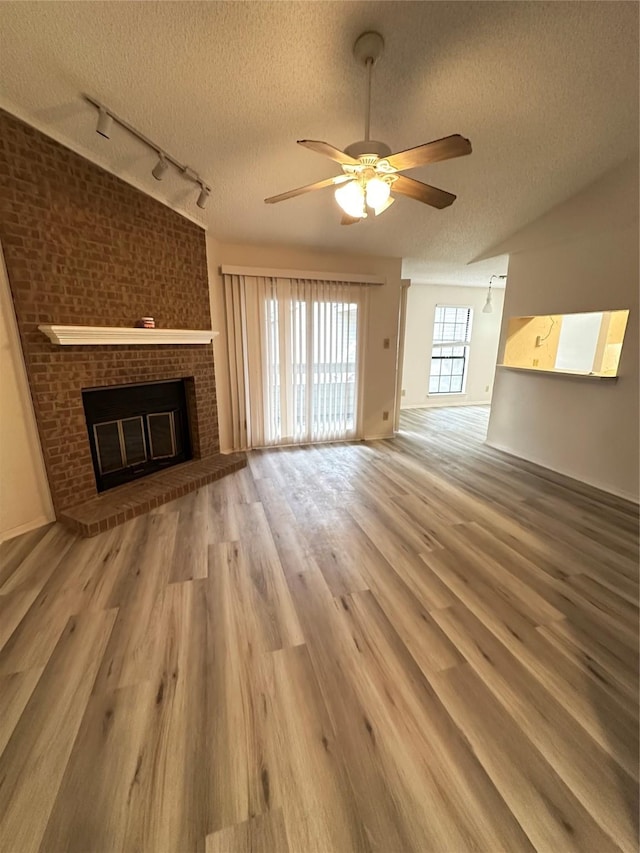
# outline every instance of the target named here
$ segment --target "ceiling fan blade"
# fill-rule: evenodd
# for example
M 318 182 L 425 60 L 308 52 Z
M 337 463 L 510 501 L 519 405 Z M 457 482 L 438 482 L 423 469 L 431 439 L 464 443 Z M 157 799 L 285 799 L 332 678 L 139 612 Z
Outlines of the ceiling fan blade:
M 450 205 L 455 201 L 456 197 L 455 195 L 421 182 L 405 176 L 398 175 L 392 185 L 392 191 L 409 197 L 437 208 L 441 209 Z
M 332 186 L 351 180 L 350 176 L 343 174 L 308 185 L 274 196 L 264 199 L 265 203 L 271 204 L 301 195 L 308 192 Z
M 353 217 L 345 213 L 343 213 L 340 223 L 342 225 L 351 225 L 360 222 L 362 217 Z
M 442 161 L 470 154 L 472 150 L 470 141 L 458 133 L 444 138 L 433 141 L 417 147 L 393 154 L 385 158 L 394 169 L 401 171 L 434 162 Z
M 298 144 L 325 156 L 336 162 L 346 165 L 357 165 L 359 161 L 328 143 L 322 141 L 310 140 L 298 140 Z

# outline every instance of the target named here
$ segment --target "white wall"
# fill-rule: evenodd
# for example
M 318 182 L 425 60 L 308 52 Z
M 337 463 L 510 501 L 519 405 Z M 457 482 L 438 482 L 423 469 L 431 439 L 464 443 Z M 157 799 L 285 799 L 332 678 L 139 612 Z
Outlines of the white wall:
M 363 405 L 364 437 L 368 439 L 393 435 L 395 386 L 397 365 L 397 341 L 401 283 L 401 260 L 397 258 L 346 255 L 273 245 L 267 246 L 224 243 L 207 234 L 207 248 L 213 329 L 220 332 L 213 345 L 216 368 L 216 384 L 221 448 L 224 453 L 231 448 L 229 393 L 229 379 L 226 336 L 224 326 L 224 303 L 221 277 L 218 272 L 219 265 L 231 265 L 280 269 L 290 269 L 331 273 L 350 273 L 385 277 L 386 285 L 372 285 L 370 291 L 368 324 L 365 351 L 365 367 Z M 389 338 L 389 349 L 384 349 L 383 340 Z M 386 421 L 382 419 L 385 411 L 389 413 Z
M 54 516 L 35 421 L 4 261 L 0 248 L 0 542 L 53 520 Z
M 639 380 L 638 277 L 638 167 L 636 159 L 625 164 L 553 210 L 514 237 L 512 244 L 518 249 L 510 257 L 500 354 L 504 351 L 506 330 L 510 316 L 572 313 L 613 309 L 630 309 L 617 381 L 518 372 L 498 367 L 488 434 L 488 444 L 616 494 L 638 501 L 638 398 Z
M 405 393 L 401 399 L 401 407 L 486 403 L 491 400 L 504 296 L 504 289 L 492 289 L 493 314 L 483 314 L 482 309 L 486 303 L 487 289 L 472 287 L 414 284 L 409 288 L 408 297 L 402 384 Z M 440 304 L 463 306 L 473 308 L 472 331 L 467 379 L 464 394 L 440 395 L 428 395 L 428 387 L 435 307 Z

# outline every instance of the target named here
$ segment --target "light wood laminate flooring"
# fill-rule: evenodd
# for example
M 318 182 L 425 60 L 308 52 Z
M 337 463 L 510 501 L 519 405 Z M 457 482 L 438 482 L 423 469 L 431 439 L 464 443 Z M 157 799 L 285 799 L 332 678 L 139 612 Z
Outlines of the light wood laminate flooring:
M 0 850 L 7 853 L 92 851 L 319 853 L 434 851 L 637 851 L 638 753 L 638 518 L 633 506 L 483 446 L 487 407 L 406 411 L 396 440 L 253 452 L 247 469 L 95 538 L 83 541 L 57 524 L 4 544 L 0 553 Z

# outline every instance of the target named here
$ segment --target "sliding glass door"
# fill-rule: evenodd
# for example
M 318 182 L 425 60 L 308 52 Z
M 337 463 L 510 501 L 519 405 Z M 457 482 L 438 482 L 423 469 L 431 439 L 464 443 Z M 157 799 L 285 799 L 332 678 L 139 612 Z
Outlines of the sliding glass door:
M 265 439 L 267 444 L 281 444 L 322 441 L 348 438 L 356 436 L 358 375 L 358 302 L 331 299 L 302 299 L 294 297 L 269 298 L 267 315 L 269 327 L 266 365 L 268 424 Z
M 244 372 L 248 447 L 350 439 L 360 436 L 359 398 L 361 366 L 362 332 L 366 289 L 362 286 L 336 282 L 238 277 L 245 279 L 240 304 L 243 317 L 241 332 L 245 366 Z

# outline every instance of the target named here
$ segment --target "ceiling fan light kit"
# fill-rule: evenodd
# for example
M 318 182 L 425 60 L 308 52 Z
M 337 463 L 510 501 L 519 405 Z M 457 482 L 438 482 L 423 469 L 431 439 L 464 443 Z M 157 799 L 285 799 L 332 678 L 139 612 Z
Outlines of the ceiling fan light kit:
M 370 139 L 371 80 L 373 68 L 384 52 L 384 40 L 378 32 L 364 32 L 355 42 L 353 50 L 355 60 L 367 70 L 367 93 L 364 140 L 353 143 L 342 151 L 325 142 L 314 140 L 298 140 L 298 144 L 315 151 L 342 165 L 343 174 L 264 199 L 266 203 L 272 204 L 329 186 L 335 187 L 334 198 L 344 213 L 340 224 L 354 224 L 368 217 L 367 208 L 372 209 L 376 216 L 388 209 L 395 200 L 391 193 L 397 193 L 440 209 L 451 205 L 457 196 L 398 173 L 412 168 L 469 154 L 472 149 L 469 140 L 458 134 L 447 137 L 404 151 L 393 154 L 386 143 Z

